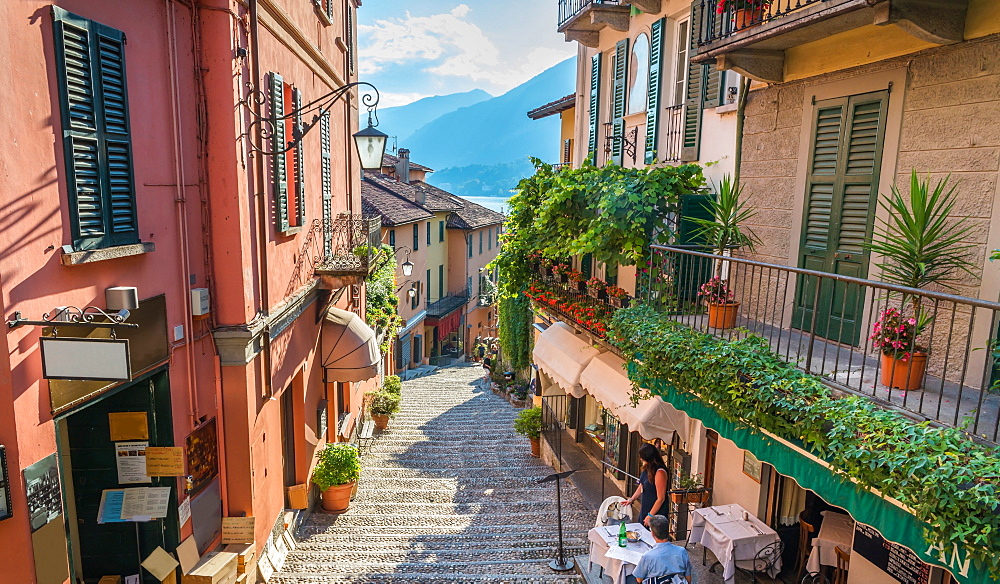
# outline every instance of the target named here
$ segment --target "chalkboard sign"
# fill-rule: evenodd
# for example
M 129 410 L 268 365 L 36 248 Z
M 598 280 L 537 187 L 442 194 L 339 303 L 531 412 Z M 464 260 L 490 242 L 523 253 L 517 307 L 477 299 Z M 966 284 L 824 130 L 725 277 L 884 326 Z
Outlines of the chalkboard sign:
M 856 522 L 853 550 L 902 584 L 928 584 L 930 566 L 922 561 L 911 551 L 906 547 L 887 541 L 873 528 Z

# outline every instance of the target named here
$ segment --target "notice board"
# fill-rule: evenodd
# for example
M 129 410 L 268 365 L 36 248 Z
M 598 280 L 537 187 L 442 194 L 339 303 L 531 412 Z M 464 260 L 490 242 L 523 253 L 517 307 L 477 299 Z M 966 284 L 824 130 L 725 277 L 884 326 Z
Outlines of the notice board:
M 911 551 L 905 547 L 885 540 L 873 527 L 856 522 L 853 550 L 865 558 L 874 565 L 894 578 L 902 584 L 928 584 L 930 566 L 922 561 Z

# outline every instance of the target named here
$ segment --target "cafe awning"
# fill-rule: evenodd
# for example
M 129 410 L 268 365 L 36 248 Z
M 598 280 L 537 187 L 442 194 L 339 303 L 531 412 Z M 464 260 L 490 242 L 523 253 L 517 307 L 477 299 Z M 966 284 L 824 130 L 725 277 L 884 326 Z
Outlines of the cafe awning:
M 625 361 L 613 353 L 605 352 L 593 358 L 581 374 L 580 383 L 600 404 L 623 423 L 628 425 L 630 431 L 637 431 L 645 440 L 661 439 L 668 443 L 672 442 L 674 432 L 680 432 L 682 436 L 687 436 L 688 424 L 690 420 L 687 415 L 677 410 L 657 396 L 640 401 L 635 407 L 631 402 L 632 383 L 627 376 Z
M 322 325 L 322 359 L 326 381 L 356 382 L 369 379 L 377 375 L 381 354 L 376 334 L 361 318 L 353 313 L 332 306 L 327 312 Z
M 536 340 L 533 352 L 533 359 L 539 370 L 547 375 L 568 394 L 582 398 L 586 393 L 580 384 L 580 376 L 587 365 L 600 351 L 591 345 L 586 338 L 576 334 L 570 325 L 557 321 L 540 334 Z

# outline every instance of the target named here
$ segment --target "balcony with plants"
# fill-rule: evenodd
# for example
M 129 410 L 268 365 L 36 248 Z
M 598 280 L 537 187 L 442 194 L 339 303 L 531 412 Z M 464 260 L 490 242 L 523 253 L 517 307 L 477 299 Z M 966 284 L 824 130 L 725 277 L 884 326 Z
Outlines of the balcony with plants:
M 720 58 L 725 69 L 731 68 L 763 82 L 778 83 L 783 81 L 784 50 L 868 25 L 897 25 L 911 35 L 921 40 L 938 44 L 949 44 L 963 40 L 969 0 L 947 0 L 931 3 L 920 0 L 696 0 L 693 6 L 694 20 L 700 23 L 697 36 L 698 54 L 692 60 L 696 62 L 715 62 Z
M 1000 579 L 1000 542 L 993 535 L 1000 526 L 1000 457 L 997 453 L 1000 387 L 996 380 L 998 303 L 957 295 L 948 287 L 976 279 L 965 223 L 950 216 L 954 201 L 948 184 L 932 185 L 915 177 L 907 195 L 897 190 L 882 198 L 883 214 L 868 245 L 883 282 L 755 261 L 742 256 L 758 242 L 746 225 L 756 212 L 745 204 L 738 185 L 724 180 L 700 224 L 701 247 L 677 245 L 668 221 L 644 223 L 638 217 L 676 213 L 676 194 L 704 189 L 700 171 L 683 177 L 657 169 L 644 176 L 618 174 L 639 171 L 614 167 L 556 172 L 540 164 L 535 175 L 521 182 L 513 199 L 503 248 L 496 262 L 501 277 L 499 339 L 506 364 L 512 368 L 530 365 L 533 310 L 591 332 L 604 345 L 626 359 L 637 400 L 657 395 L 682 409 L 692 404 L 733 428 L 800 448 L 844 481 L 879 497 L 884 493 L 922 525 L 929 549 L 963 550 L 974 572 Z M 564 258 L 592 252 L 603 261 L 637 265 L 637 298 L 619 308 L 592 297 L 578 273 L 547 258 Z M 620 213 L 636 222 L 629 232 L 648 247 L 632 249 L 598 226 L 611 224 L 624 232 L 625 224 L 606 220 Z M 656 183 L 648 199 L 640 194 Z
M 314 226 L 315 230 L 322 232 L 322 248 L 315 259 L 315 273 L 325 283 L 327 288 L 336 289 L 341 288 L 345 285 L 359 284 L 374 271 L 385 254 L 382 249 L 381 236 L 381 219 L 375 216 L 341 214 L 334 217 L 326 217 L 321 223 L 317 221 Z

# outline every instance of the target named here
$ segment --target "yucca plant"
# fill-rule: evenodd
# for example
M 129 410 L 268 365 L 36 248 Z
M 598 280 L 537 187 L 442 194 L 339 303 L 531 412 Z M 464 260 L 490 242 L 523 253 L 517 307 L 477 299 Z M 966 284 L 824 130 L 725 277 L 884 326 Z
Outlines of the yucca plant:
M 746 200 L 742 198 L 743 187 L 733 180 L 730 175 L 724 175 L 716 189 L 718 197 L 706 201 L 704 206 L 711 218 L 690 218 L 698 226 L 693 235 L 704 240 L 713 250 L 716 255 L 722 256 L 729 249 L 745 247 L 752 251 L 759 240 L 751 229 L 744 224 L 754 217 L 758 211 L 749 207 Z M 716 261 L 715 276 L 721 279 L 723 266 L 721 261 Z
M 911 173 L 909 195 L 905 195 L 893 184 L 890 197 L 880 198 L 879 204 L 888 217 L 879 219 L 872 238 L 867 247 L 871 252 L 883 256 L 882 261 L 876 264 L 880 268 L 882 280 L 888 283 L 920 289 L 935 285 L 952 290 L 962 271 L 973 276 L 973 264 L 968 260 L 974 245 L 963 242 L 971 229 L 965 217 L 953 222 L 951 213 L 955 205 L 955 187 L 947 185 L 951 175 L 939 181 L 931 190 L 929 178 L 922 181 L 914 169 Z M 914 317 L 921 318 L 920 297 L 904 295 L 902 303 L 911 302 Z

